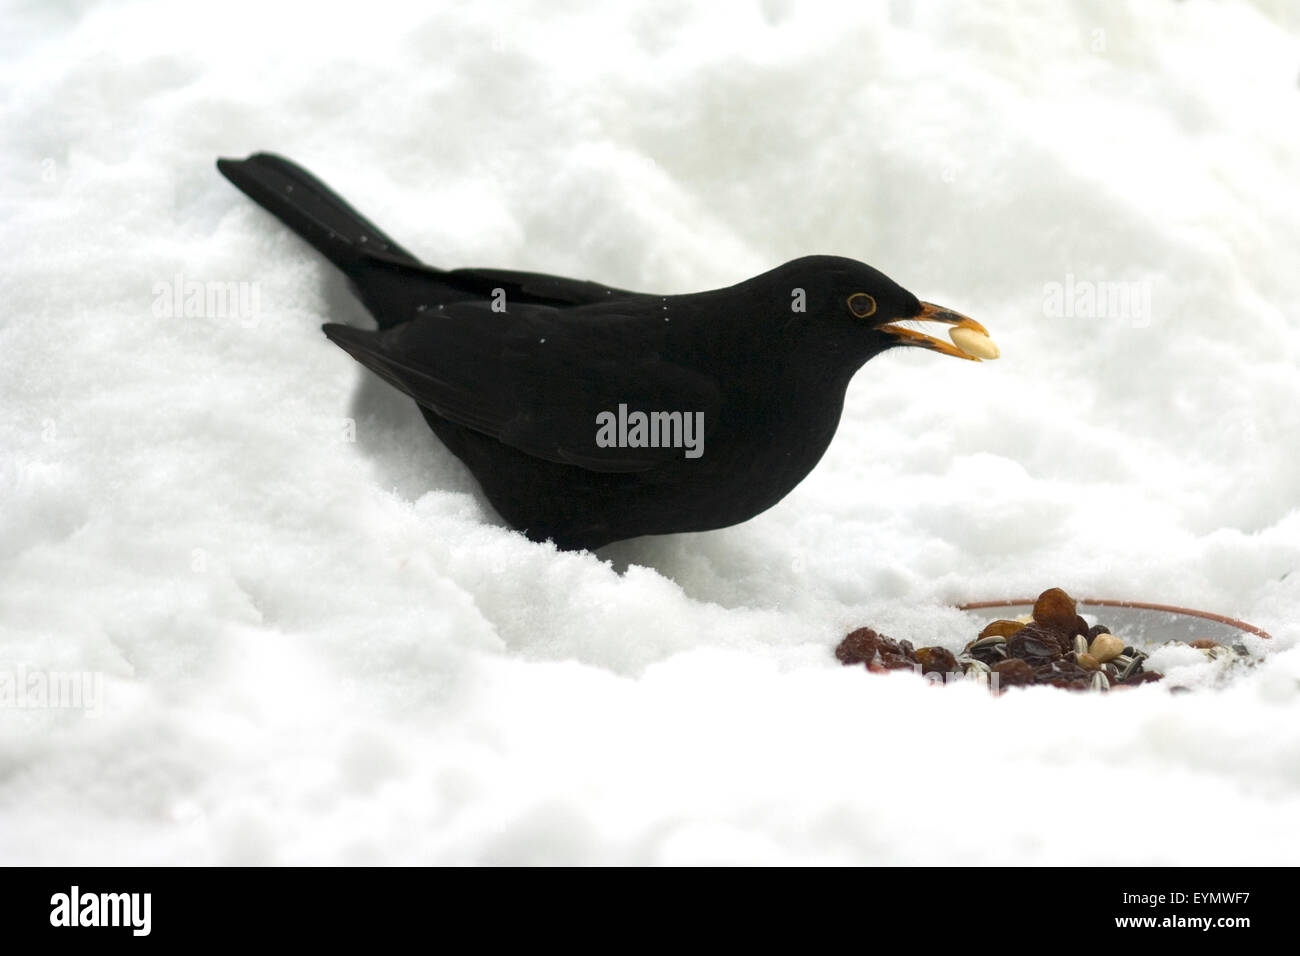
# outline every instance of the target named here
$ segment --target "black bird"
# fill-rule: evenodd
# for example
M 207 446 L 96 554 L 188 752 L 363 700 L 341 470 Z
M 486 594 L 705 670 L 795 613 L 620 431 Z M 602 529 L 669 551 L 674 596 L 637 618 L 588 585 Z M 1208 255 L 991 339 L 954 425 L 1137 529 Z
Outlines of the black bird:
M 654 296 L 551 275 L 486 269 L 439 270 L 420 263 L 307 171 L 281 157 L 260 152 L 244 160 L 219 159 L 220 173 L 342 269 L 379 325 L 376 332 L 327 323 L 323 332 L 359 362 L 416 401 L 433 432 L 476 476 L 490 502 L 513 528 L 566 549 L 590 549 L 635 536 L 717 529 L 745 521 L 777 503 L 813 469 L 835 434 L 849 380 L 865 362 L 895 345 L 919 346 L 970 360 L 996 357 L 996 349 L 978 322 L 918 299 L 877 270 L 849 258 L 806 256 L 728 288 L 685 295 Z M 925 320 L 948 324 L 962 349 L 899 322 Z

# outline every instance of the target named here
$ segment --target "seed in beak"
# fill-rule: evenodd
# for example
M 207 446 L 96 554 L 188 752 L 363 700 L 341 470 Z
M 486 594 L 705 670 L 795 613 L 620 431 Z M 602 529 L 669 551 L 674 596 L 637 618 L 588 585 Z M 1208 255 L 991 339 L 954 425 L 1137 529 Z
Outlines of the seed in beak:
M 962 327 L 954 327 L 949 330 L 949 337 L 956 346 L 967 354 L 983 359 L 997 359 L 1000 354 L 997 346 L 990 337 L 974 329 Z

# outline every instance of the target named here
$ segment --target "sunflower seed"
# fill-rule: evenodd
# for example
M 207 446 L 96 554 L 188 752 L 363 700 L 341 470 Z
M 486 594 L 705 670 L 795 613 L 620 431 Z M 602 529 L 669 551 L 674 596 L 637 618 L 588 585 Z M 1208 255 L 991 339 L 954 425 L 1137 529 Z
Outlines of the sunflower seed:
M 1000 353 L 995 343 L 985 334 L 974 329 L 963 327 L 955 327 L 949 330 L 949 336 L 953 343 L 962 351 L 969 355 L 984 359 L 997 359 Z
M 1084 655 L 1088 653 L 1089 647 L 1088 639 L 1082 635 L 1075 635 L 1073 639 L 1073 650 L 1076 655 Z
M 1103 672 L 1099 671 L 1093 675 L 1091 686 L 1091 690 L 1103 692 L 1108 691 L 1110 687 L 1110 682 L 1107 677 Z
M 1006 642 L 1006 638 L 999 635 L 991 635 L 976 640 L 971 645 L 971 650 L 994 647 L 998 645 L 1004 645 Z

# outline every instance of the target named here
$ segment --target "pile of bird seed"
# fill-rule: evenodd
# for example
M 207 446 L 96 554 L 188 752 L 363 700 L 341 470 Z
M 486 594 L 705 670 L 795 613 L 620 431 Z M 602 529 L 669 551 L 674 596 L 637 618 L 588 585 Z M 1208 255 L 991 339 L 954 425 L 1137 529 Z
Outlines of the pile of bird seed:
M 1161 679 L 1162 674 L 1142 668 L 1147 655 L 1112 635 L 1104 624 L 1089 625 L 1077 612 L 1076 602 L 1062 588 L 1045 590 L 1035 602 L 1031 621 L 998 620 L 991 623 L 957 655 L 942 647 L 914 648 L 909 641 L 895 641 L 869 628 L 860 628 L 847 635 L 835 650 L 836 657 L 845 665 L 864 664 L 872 672 L 909 668 L 924 674 L 952 675 L 980 679 L 1002 687 L 1042 684 L 1073 690 L 1107 691 L 1113 687 L 1131 686 Z

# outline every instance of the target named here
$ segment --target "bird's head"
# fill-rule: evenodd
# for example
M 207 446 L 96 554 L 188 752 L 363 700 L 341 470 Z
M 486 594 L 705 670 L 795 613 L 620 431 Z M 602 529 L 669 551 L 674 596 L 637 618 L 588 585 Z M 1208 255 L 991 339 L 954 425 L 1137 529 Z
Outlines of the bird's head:
M 923 301 L 874 268 L 854 260 L 828 256 L 816 256 L 794 261 L 782 269 L 793 267 L 789 281 L 805 281 L 807 317 L 828 341 L 862 355 L 863 360 L 895 346 L 921 347 L 955 357 L 975 361 L 998 358 L 999 351 L 983 326 L 974 320 L 950 309 Z M 929 334 L 946 325 L 951 343 Z

